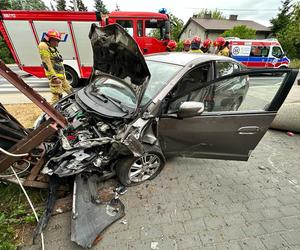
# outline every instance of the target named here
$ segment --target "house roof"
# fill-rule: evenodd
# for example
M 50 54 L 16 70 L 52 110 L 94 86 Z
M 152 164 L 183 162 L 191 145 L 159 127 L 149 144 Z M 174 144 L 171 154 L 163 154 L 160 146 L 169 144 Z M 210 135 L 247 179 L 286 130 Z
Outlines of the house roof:
M 219 19 L 207 19 L 197 18 L 191 17 L 188 21 L 184 26 L 179 36 L 180 36 L 189 24 L 191 22 L 193 22 L 207 30 L 225 31 L 231 29 L 235 26 L 245 25 L 250 28 L 254 29 L 259 32 L 270 32 L 271 30 L 270 28 L 253 21 L 247 20 L 239 20 Z
M 245 25 L 250 28 L 254 29 L 257 31 L 262 31 L 269 32 L 270 28 L 253 21 L 247 20 L 232 20 L 226 19 L 222 20 L 214 19 L 206 19 L 194 18 L 190 18 L 205 29 L 208 30 L 226 30 L 231 29 L 235 26 Z

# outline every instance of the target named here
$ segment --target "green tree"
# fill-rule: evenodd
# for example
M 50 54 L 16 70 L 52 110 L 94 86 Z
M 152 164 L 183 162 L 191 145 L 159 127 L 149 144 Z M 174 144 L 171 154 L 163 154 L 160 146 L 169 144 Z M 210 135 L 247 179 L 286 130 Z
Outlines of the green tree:
M 56 4 L 56 9 L 59 11 L 66 11 L 66 6 L 67 8 L 66 4 L 66 0 L 55 0 Z
M 14 63 L 14 60 L 9 49 L 8 48 L 6 42 L 5 42 L 3 37 L 2 36 L 0 32 L 0 59 L 4 61 L 6 63 Z
M 286 1 L 282 1 L 282 7 L 278 10 L 280 11 L 277 16 L 277 17 L 270 20 L 270 21 L 272 25 L 271 32 L 275 35 L 280 32 L 288 26 L 292 14 L 291 13 L 291 0 L 284 0 Z
M 184 24 L 183 20 L 182 20 L 174 15 L 170 13 L 169 15 L 170 19 L 171 27 L 171 39 L 177 41 L 179 41 L 179 35 L 184 25 Z
M 211 18 L 214 19 L 226 19 L 226 18 L 223 14 L 222 12 L 217 9 L 216 9 L 212 11 L 207 9 L 203 9 L 193 15 L 193 17 L 197 18 L 201 18 L 201 19 L 205 18 L 206 15 L 211 15 Z
M 53 12 L 54 11 L 56 10 L 51 0 L 50 3 L 50 8 Z
M 0 9 L 3 10 L 7 10 L 11 9 L 18 10 L 46 10 L 48 9 L 44 2 L 41 0 L 21 0 L 0 0 Z M 6 63 L 12 63 L 15 61 L 14 60 L 1 33 L 0 34 L 0 58 Z
M 84 4 L 82 0 L 70 0 L 70 4 L 72 5 L 69 6 L 70 10 L 74 11 L 74 1 L 78 2 L 77 3 L 78 12 L 79 11 L 85 11 L 89 10 L 87 8 Z
M 42 0 L 12 0 L 7 2 L 10 2 L 10 8 L 8 9 L 19 10 L 47 10 L 49 9 Z
M 235 26 L 230 30 L 225 31 L 221 36 L 228 37 L 237 37 L 241 39 L 252 39 L 256 37 L 256 30 L 249 28 L 245 25 L 241 25 L 239 26 Z
M 288 56 L 292 58 L 300 58 L 300 3 L 297 3 L 293 6 L 289 22 L 287 26 L 279 32 L 277 33 L 277 37 L 279 41 L 283 47 L 284 51 L 286 51 Z
M 9 1 L 5 0 L 0 0 L 0 10 L 6 10 L 10 8 L 11 7 L 9 3 Z
M 94 4 L 95 4 L 94 6 L 95 10 L 103 14 L 108 14 L 109 12 L 106 7 L 102 0 L 95 0 Z

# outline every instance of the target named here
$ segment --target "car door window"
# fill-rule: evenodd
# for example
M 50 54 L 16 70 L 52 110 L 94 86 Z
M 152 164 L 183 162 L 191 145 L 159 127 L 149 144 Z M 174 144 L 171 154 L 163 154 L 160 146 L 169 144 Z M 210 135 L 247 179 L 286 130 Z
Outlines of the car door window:
M 167 112 L 172 113 L 177 112 L 179 107 L 183 102 L 188 101 L 195 101 L 202 102 L 207 94 L 209 90 L 209 86 L 205 87 L 208 83 L 208 82 L 212 81 L 212 67 L 210 63 L 203 65 L 199 66 L 185 74 L 179 82 L 173 91 L 171 100 L 169 103 Z
M 238 66 L 233 63 L 229 65 L 222 62 L 216 66 L 218 74 L 221 78 L 209 84 L 210 80 L 205 72 L 209 72 L 208 64 L 190 72 L 184 77 L 182 78 L 173 94 L 176 98 L 172 98 L 168 106 L 167 113 L 176 113 L 183 102 L 190 101 L 204 102 L 205 110 L 202 115 L 208 114 L 211 112 L 232 112 L 236 111 L 240 112 L 259 111 L 263 111 L 267 110 L 287 75 L 286 73 L 278 74 L 271 73 L 257 74 L 259 73 L 247 75 L 243 74 L 239 75 L 238 71 L 244 68 L 242 66 L 239 70 Z
M 274 46 L 272 50 L 272 54 L 274 57 L 281 58 L 283 55 L 283 53 L 280 47 L 276 46 L 275 47 Z
M 217 78 L 226 76 L 231 74 L 235 71 L 234 64 L 230 62 L 216 62 L 216 72 Z
M 267 110 L 287 75 L 285 72 L 280 75 L 271 73 L 258 74 L 234 76 L 230 77 L 230 76 L 225 79 L 221 79 L 217 81 L 205 88 L 202 89 L 206 91 L 209 87 L 209 91 L 203 101 L 205 105 L 205 110 L 204 114 L 208 112 L 232 112 L 236 111 L 240 112 L 259 111 L 263 111 Z

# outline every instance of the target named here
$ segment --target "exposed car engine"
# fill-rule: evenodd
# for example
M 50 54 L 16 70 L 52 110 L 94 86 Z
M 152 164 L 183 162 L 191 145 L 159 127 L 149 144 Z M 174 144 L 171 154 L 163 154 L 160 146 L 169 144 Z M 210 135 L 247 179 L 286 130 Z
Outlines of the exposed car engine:
M 95 114 L 92 114 L 80 107 L 74 98 L 69 98 L 55 106 L 56 109 L 61 112 L 68 121 L 69 125 L 67 128 L 59 130 L 59 134 L 56 143 L 52 142 L 52 147 L 51 151 L 55 152 L 55 156 L 50 157 L 43 170 L 43 173 L 51 175 L 55 174 L 61 177 L 77 174 L 83 171 L 96 171 L 103 174 L 113 172 L 114 160 L 116 160 L 118 153 L 116 152 L 120 135 L 124 129 L 124 120 L 112 120 L 106 119 Z

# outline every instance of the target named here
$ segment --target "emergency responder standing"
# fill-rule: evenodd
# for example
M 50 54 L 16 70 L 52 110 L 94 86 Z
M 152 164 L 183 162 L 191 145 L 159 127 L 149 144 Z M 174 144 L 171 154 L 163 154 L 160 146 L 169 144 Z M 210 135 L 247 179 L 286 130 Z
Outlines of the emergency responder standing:
M 230 55 L 228 45 L 230 44 L 222 37 L 218 37 L 214 42 L 214 46 L 217 47 L 216 54 L 221 56 L 225 56 L 229 57 Z
M 200 37 L 196 36 L 192 39 L 191 44 L 191 48 L 190 52 L 203 53 L 201 49 L 200 51 L 200 47 L 201 41 Z
M 190 50 L 191 45 L 191 41 L 188 39 L 187 39 L 183 41 L 183 51 L 185 52 L 189 52 Z
M 212 41 L 210 39 L 206 39 L 203 43 L 200 49 L 201 49 L 203 53 L 211 53 L 210 49 L 212 44 Z
M 62 57 L 57 49 L 59 43 L 61 39 L 61 34 L 54 30 L 49 30 L 38 46 L 42 62 L 45 72 L 46 76 L 49 80 L 49 84 L 51 93 L 52 93 L 52 97 L 51 102 L 54 103 L 58 101 L 63 95 L 64 90 L 68 94 L 73 92 L 72 88 L 69 82 L 67 81 Z
M 170 40 L 167 45 L 167 52 L 170 52 L 175 51 L 175 50 L 177 46 L 177 45 L 176 41 L 172 40 Z

